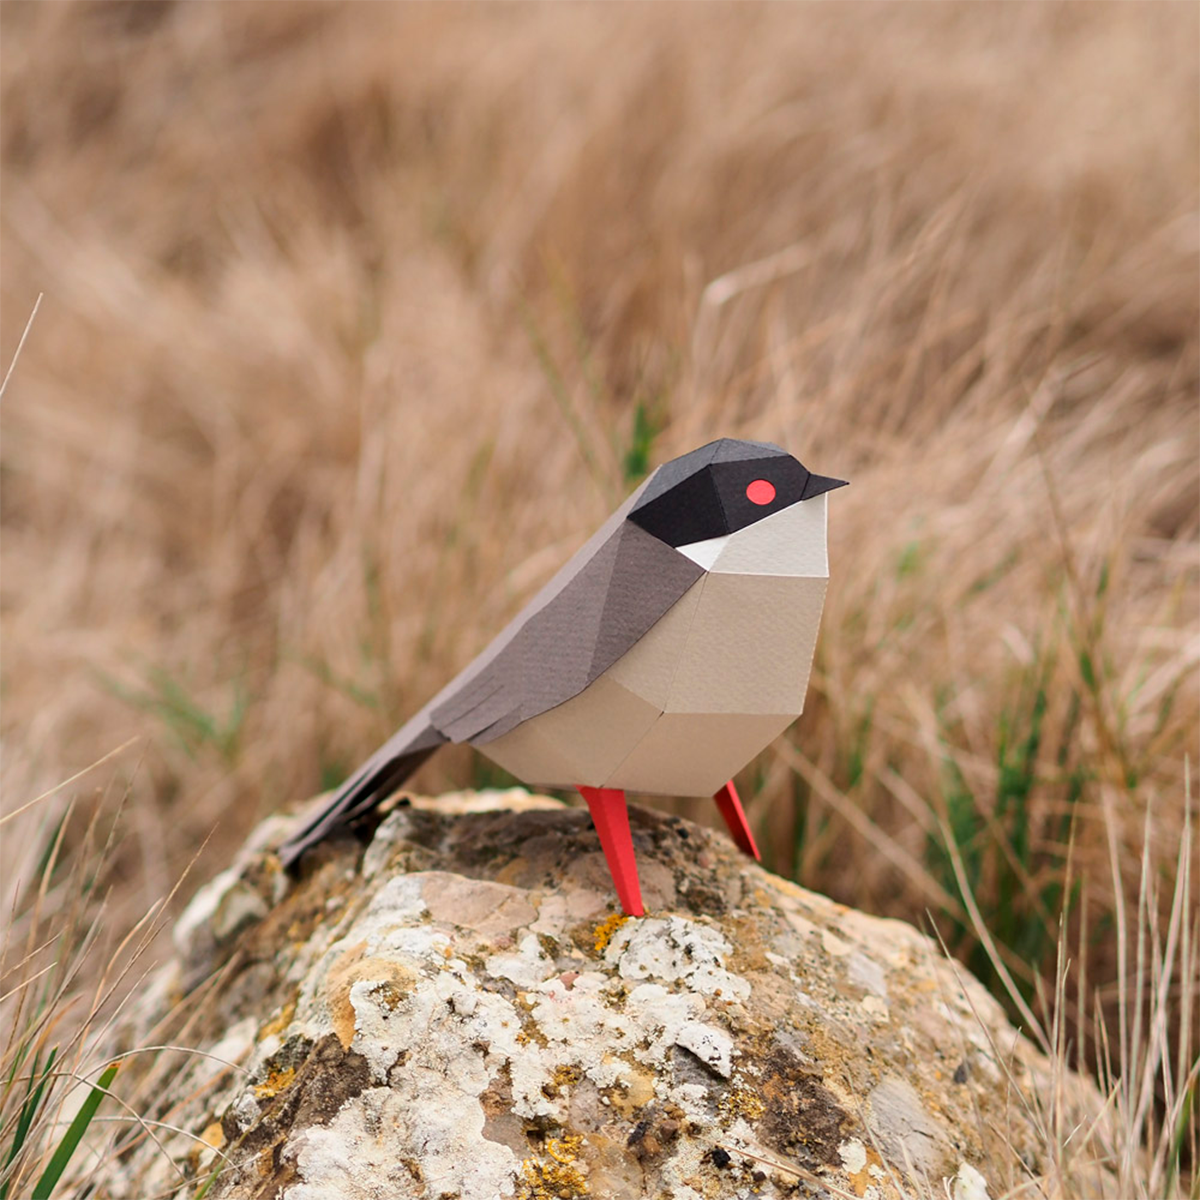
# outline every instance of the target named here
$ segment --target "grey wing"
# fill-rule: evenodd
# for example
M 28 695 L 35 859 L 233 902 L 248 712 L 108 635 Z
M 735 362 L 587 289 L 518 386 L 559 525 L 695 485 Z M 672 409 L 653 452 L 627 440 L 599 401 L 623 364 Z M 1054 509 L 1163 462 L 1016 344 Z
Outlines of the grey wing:
M 627 515 L 661 472 L 660 467 L 636 489 L 471 663 L 442 689 L 409 723 L 432 724 L 430 713 L 445 706 L 447 719 L 457 728 L 469 729 L 471 722 L 463 723 L 474 707 L 490 701 L 496 707 L 496 694 L 507 674 L 493 669 L 498 658 L 513 662 L 511 646 L 535 614 L 556 600 L 598 555 L 605 554 L 624 523 Z M 443 740 L 466 741 L 468 736 L 452 737 L 447 734 Z
M 540 596 L 476 663 L 438 696 L 427 709 L 430 724 L 449 741 L 483 744 L 501 736 L 522 722 L 572 699 L 626 652 L 680 599 L 703 572 L 703 568 L 629 521 L 624 521 L 549 597 Z
M 307 849 L 390 794 L 440 746 L 448 741 L 486 743 L 526 720 L 576 696 L 652 627 L 704 572 L 697 564 L 624 518 L 653 479 L 652 475 L 463 672 L 416 714 L 365 763 L 336 792 L 278 851 L 286 866 L 295 863 Z

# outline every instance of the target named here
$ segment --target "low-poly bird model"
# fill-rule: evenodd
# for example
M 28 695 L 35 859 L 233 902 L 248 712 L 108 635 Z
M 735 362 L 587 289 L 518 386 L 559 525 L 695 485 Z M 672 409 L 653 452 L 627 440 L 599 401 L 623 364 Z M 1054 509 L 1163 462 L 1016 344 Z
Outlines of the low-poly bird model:
M 625 792 L 713 797 L 738 847 L 757 858 L 759 854 L 731 778 L 801 714 L 827 582 L 826 493 L 845 481 L 815 475 L 774 444 L 721 439 L 660 466 L 479 656 L 352 775 L 321 810 L 279 850 L 287 866 L 330 832 L 384 800 L 442 744 L 467 742 L 530 785 L 577 788 L 586 800 L 624 910 L 634 916 L 643 911 Z

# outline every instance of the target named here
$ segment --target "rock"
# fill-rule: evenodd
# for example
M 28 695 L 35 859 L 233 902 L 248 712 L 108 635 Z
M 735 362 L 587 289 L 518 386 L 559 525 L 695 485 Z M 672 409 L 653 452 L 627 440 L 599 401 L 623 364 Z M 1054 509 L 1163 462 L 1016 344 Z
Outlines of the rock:
M 142 1115 L 171 1127 L 112 1146 L 110 1126 L 93 1126 L 95 1200 L 177 1195 L 295 1200 L 493 1200 L 498 1197 L 702 1198 L 843 1195 L 879 1200 L 914 1193 L 982 1200 L 1055 1170 L 1035 1115 L 1052 1094 L 1065 1107 L 1064 1129 L 1103 1112 L 1092 1085 L 1052 1066 L 1006 1019 L 995 999 L 910 925 L 866 916 L 770 875 L 738 854 L 723 836 L 655 811 L 631 810 L 649 915 L 631 920 L 616 913 L 604 863 L 586 811 L 510 791 L 405 801 L 382 818 L 366 850 L 350 835 L 318 849 L 298 881 L 289 881 L 263 843 L 283 836 L 278 821 L 196 899 L 177 925 L 179 960 L 148 986 L 120 1029 L 118 1050 L 180 1041 L 203 1053 L 162 1052 L 130 1099 Z

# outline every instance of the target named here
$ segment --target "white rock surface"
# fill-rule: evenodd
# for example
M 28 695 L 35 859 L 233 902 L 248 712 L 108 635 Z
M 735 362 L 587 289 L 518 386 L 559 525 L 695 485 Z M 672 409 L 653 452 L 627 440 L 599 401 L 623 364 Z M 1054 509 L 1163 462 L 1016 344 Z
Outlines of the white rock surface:
M 392 810 L 364 854 L 351 838 L 319 850 L 300 881 L 290 882 L 267 851 L 249 854 L 202 891 L 179 923 L 179 959 L 122 1028 L 120 1048 L 180 1039 L 230 1062 L 164 1052 L 140 1084 L 147 1115 L 187 1132 L 158 1131 L 168 1158 L 147 1138 L 116 1156 L 107 1142 L 91 1148 L 103 1161 L 92 1200 L 194 1195 L 209 1179 L 207 1200 L 416 1200 L 671 1197 L 675 1200 L 827 1194 L 880 1200 L 910 1195 L 983 1200 L 1051 1172 L 1031 1111 L 1050 1085 L 1050 1064 L 1010 1027 L 996 1001 L 913 928 L 854 912 L 776 878 L 739 856 L 724 838 L 676 818 L 634 810 L 633 827 L 652 908 L 644 919 L 627 920 L 612 912 L 609 884 L 586 813 L 544 798 L 509 793 L 445 797 Z M 1062 1096 L 1075 1113 L 1095 1116 L 1100 1098 L 1084 1081 L 1068 1077 Z M 168 980 L 192 990 L 167 1012 Z

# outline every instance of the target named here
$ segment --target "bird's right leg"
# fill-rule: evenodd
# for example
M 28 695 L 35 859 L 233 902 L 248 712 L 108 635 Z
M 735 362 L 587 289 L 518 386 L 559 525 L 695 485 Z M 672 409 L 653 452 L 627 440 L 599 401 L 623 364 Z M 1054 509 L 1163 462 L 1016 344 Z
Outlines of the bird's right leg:
M 624 790 L 578 786 L 578 790 L 586 801 L 612 876 L 621 906 L 629 916 L 644 916 L 634 848 L 629 823 Z

